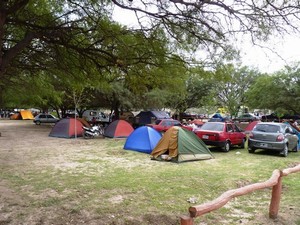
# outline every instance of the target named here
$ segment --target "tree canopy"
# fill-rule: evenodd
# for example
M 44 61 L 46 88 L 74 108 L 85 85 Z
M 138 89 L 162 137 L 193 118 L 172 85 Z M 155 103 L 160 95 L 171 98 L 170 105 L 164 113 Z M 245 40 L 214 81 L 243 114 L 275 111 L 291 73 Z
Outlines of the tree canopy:
M 211 53 L 210 61 L 215 62 L 219 53 L 223 56 L 221 60 L 231 59 L 233 51 L 231 44 L 236 35 L 245 33 L 251 35 L 253 41 L 260 40 L 266 41 L 271 34 L 281 34 L 298 30 L 297 22 L 300 9 L 298 2 L 284 1 L 270 1 L 266 0 L 258 1 L 208 1 L 160 0 L 156 1 L 144 0 L 84 0 L 68 0 L 64 1 L 50 0 L 2 0 L 0 4 L 0 45 L 1 49 L 0 58 L 0 107 L 4 106 L 9 98 L 7 93 L 17 93 L 13 91 L 19 88 L 19 92 L 35 85 L 36 90 L 31 93 L 39 96 L 34 101 L 44 106 L 49 105 L 62 108 L 67 107 L 70 98 L 88 93 L 94 97 L 99 93 L 106 94 L 105 99 L 118 108 L 130 105 L 138 107 L 150 107 L 156 104 L 160 106 L 177 94 L 184 103 L 182 109 L 191 104 L 190 98 L 195 100 L 194 89 L 205 93 L 205 89 L 191 85 L 203 80 L 201 73 L 198 77 L 189 77 L 188 70 L 192 61 L 188 60 L 194 51 L 207 52 Z M 127 27 L 114 22 L 113 11 L 116 7 L 135 13 L 139 23 L 136 27 Z M 124 97 L 133 95 L 140 97 L 130 102 L 121 105 L 120 100 L 124 102 Z M 113 87 L 125 94 L 121 96 L 113 95 Z M 87 107 L 89 103 L 78 99 L 77 103 Z M 50 99 L 39 90 L 47 89 L 46 93 L 51 95 Z
M 191 0 L 193 1 L 175 0 L 159 0 L 155 1 L 147 0 L 112 0 L 112 4 L 135 13 L 137 19 L 144 28 L 160 26 L 164 28 L 169 35 L 184 46 L 188 46 L 194 48 L 203 48 L 210 44 L 224 47 L 228 45 L 228 40 L 238 33 L 247 33 L 251 35 L 253 41 L 260 40 L 266 40 L 272 34 L 282 34 L 294 30 L 298 30 L 297 22 L 299 22 L 299 1 L 271 1 L 267 0 L 255 1 L 246 0 L 224 1 L 213 0 L 207 1 Z M 145 16 L 147 19 L 147 24 L 145 21 Z
M 251 86 L 249 90 L 246 94 L 247 98 L 247 104 L 252 107 L 256 107 L 262 109 L 268 109 L 272 110 L 281 114 L 288 114 L 292 115 L 296 114 L 300 114 L 300 107 L 298 102 L 300 95 L 300 72 L 299 65 L 295 65 L 295 66 L 279 71 L 271 76 L 266 74 L 261 76 L 257 78 L 256 82 Z

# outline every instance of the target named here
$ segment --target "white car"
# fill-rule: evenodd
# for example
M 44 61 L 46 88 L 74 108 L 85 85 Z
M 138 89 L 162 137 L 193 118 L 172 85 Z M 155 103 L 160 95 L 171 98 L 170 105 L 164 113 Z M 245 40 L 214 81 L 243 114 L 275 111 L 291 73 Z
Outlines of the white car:
M 55 123 L 59 121 L 59 118 L 56 117 L 50 114 L 47 114 L 43 113 L 41 114 L 40 114 L 35 117 L 33 122 L 37 125 L 40 125 L 42 123 Z

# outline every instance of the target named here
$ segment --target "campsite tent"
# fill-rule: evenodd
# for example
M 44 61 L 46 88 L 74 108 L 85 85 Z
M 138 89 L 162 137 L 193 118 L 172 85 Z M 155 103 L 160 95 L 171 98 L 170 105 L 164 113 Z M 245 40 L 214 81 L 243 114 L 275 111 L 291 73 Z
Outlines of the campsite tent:
M 10 117 L 11 120 L 18 120 L 22 119 L 20 113 L 18 112 L 11 114 Z
M 124 148 L 124 149 L 128 150 L 132 150 L 136 151 L 150 154 L 161 138 L 162 137 L 161 133 L 150 127 L 146 126 L 142 126 L 133 131 L 128 137 L 125 143 Z
M 140 113 L 136 115 L 136 121 L 138 125 L 144 125 L 149 124 L 153 122 L 158 119 L 170 119 L 169 113 L 168 115 L 165 111 L 141 111 Z
M 215 113 L 211 118 L 209 121 L 212 122 L 223 122 L 227 120 L 228 118 L 224 115 L 223 115 L 220 113 Z
M 76 119 L 80 121 L 83 125 L 84 126 L 89 128 L 93 127 L 83 118 L 76 117 Z
M 22 119 L 25 120 L 29 119 L 32 120 L 34 119 L 34 117 L 31 111 L 27 110 L 21 110 L 20 113 Z
M 31 111 L 27 110 L 22 110 L 18 112 L 13 114 L 14 115 L 11 115 L 10 119 L 17 120 L 33 120 L 34 118 L 34 117 Z
M 163 136 L 151 153 L 154 159 L 171 161 L 178 162 L 191 161 L 196 160 L 209 159 L 213 158 L 212 154 L 208 148 L 201 139 L 200 139 L 192 132 L 180 127 L 174 126 L 169 129 Z
M 250 133 L 253 129 L 257 123 L 262 122 L 260 121 L 253 121 L 247 125 L 244 130 L 245 130 L 245 133 Z
M 83 124 L 78 120 L 74 118 L 66 118 L 62 119 L 58 122 L 55 125 L 52 129 L 49 135 L 49 136 L 53 137 L 70 138 L 74 138 L 75 136 L 79 137 L 83 136 L 83 127 L 82 129 Z
M 130 123 L 124 120 L 115 120 L 106 127 L 104 132 L 104 136 L 106 137 L 115 138 L 119 138 L 128 137 L 134 130 Z

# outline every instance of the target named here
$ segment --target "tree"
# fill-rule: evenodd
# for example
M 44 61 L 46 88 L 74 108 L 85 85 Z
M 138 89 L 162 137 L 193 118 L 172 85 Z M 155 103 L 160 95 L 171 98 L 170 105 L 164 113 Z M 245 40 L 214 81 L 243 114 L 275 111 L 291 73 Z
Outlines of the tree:
M 55 0 L 2 0 L 0 4 L 0 36 L 1 40 L 0 65 L 0 106 L 3 106 L 4 91 L 11 86 L 24 74 L 33 77 L 41 72 L 58 76 L 74 80 L 83 76 L 92 77 L 94 81 L 100 79 L 109 83 L 111 78 L 116 79 L 126 77 L 125 87 L 136 93 L 151 90 L 146 86 L 154 82 L 153 88 L 158 85 L 154 77 L 158 74 L 145 73 L 148 66 L 150 71 L 163 65 L 169 56 L 174 59 L 174 53 L 207 49 L 212 50 L 214 60 L 220 46 L 223 50 L 231 50 L 228 39 L 236 33 L 247 32 L 253 35 L 253 40 L 266 40 L 270 34 L 287 32 L 291 28 L 296 30 L 298 26 L 293 26 L 298 20 L 299 8 L 297 2 L 284 1 L 279 3 L 272 1 L 235 1 L 229 4 L 218 1 L 189 1 L 175 0 L 163 1 L 137 0 L 129 1 L 123 0 L 101 1 L 88 0 L 84 1 L 74 0 L 59 1 Z M 126 28 L 112 22 L 112 7 L 121 7 L 136 13 L 141 25 L 139 29 L 132 29 Z M 139 89 L 139 77 L 144 78 L 143 89 Z M 142 40 L 147 41 L 146 45 L 142 46 Z M 141 20 L 147 15 L 146 23 Z M 166 48 L 160 49 L 164 45 L 168 47 L 166 52 Z M 83 73 L 75 73 L 81 69 Z M 144 68 L 143 72 L 138 68 Z M 170 45 L 170 40 L 174 41 Z M 134 33 L 134 37 L 130 36 Z
M 297 22 L 299 22 L 299 11 L 298 2 L 284 1 L 270 1 L 266 0 L 256 1 L 241 0 L 229 1 L 223 1 L 213 0 L 207 1 L 161 0 L 154 1 L 148 0 L 132 0 L 126 1 L 116 0 L 112 0 L 113 4 L 124 9 L 134 12 L 140 24 L 143 28 L 148 30 L 149 28 L 159 26 L 163 27 L 170 37 L 176 40 L 176 45 L 180 44 L 181 46 L 196 50 L 211 46 L 217 46 L 225 48 L 228 47 L 228 41 L 238 33 L 250 34 L 253 41 L 260 40 L 266 41 L 270 35 L 277 34 L 283 34 L 292 30 L 298 30 Z M 147 22 L 144 21 L 147 16 Z
M 121 81 L 125 88 L 137 95 L 156 87 L 161 77 L 155 76 L 152 68 L 165 67 L 166 61 L 183 61 L 169 51 L 166 38 L 160 29 L 153 29 L 146 33 L 136 30 L 129 30 L 110 21 L 107 15 L 104 2 L 87 1 L 86 3 L 81 1 L 68 1 L 64 3 L 53 1 L 39 1 L 39 10 L 35 7 L 36 1 L 15 1 L 20 4 L 13 4 L 14 0 L 9 2 L 4 1 L 1 6 L 4 12 L 2 46 L 3 50 L 0 77 L 0 92 L 4 92 L 6 87 L 10 86 L 18 87 L 20 73 L 37 80 L 40 73 L 49 76 L 49 78 L 42 78 L 53 84 L 54 90 L 64 95 L 59 103 L 62 110 L 68 107 L 73 95 L 74 88 L 86 91 L 91 95 L 101 89 L 100 94 L 111 90 L 110 84 Z M 81 102 L 82 107 L 88 107 L 92 102 Z M 13 7 L 19 18 L 11 12 Z M 92 100 L 94 96 L 85 99 Z M 3 97 L 0 104 L 3 105 Z
M 200 108 L 205 105 L 207 105 L 210 99 L 209 96 L 211 96 L 211 91 L 214 90 L 215 81 L 213 79 L 213 71 L 206 71 L 201 67 L 194 67 L 187 71 L 185 75 L 186 77 L 182 92 L 175 92 L 170 94 L 168 100 L 168 106 L 174 109 L 179 115 L 185 111 L 190 108 Z
M 271 75 L 266 74 L 262 76 L 260 76 L 247 92 L 246 95 L 248 104 L 253 107 L 254 106 L 261 109 L 267 109 L 272 110 L 281 114 L 300 114 L 300 107 L 298 103 L 300 96 L 300 87 L 299 89 L 300 81 L 300 73 L 299 64 L 292 67 L 289 67 L 283 70 Z
M 103 75 L 109 71 L 119 69 L 126 73 L 126 69 L 131 65 L 140 64 L 155 64 L 157 58 L 151 50 L 159 47 L 155 45 L 156 38 L 152 35 L 137 31 L 128 30 L 121 26 L 110 21 L 109 17 L 109 13 L 106 9 L 105 1 L 43 1 L 14 0 L 10 1 L 1 1 L 0 6 L 1 15 L 0 20 L 1 54 L 0 52 L 0 91 L 3 92 L 8 85 L 12 86 L 12 81 L 17 80 L 19 76 L 25 72 L 32 77 L 40 71 L 46 71 L 50 74 L 55 74 L 70 79 L 77 79 L 77 71 L 83 71 L 79 76 L 85 72 L 86 76 L 105 80 L 107 78 Z M 136 36 L 135 40 L 140 39 L 139 42 L 130 42 L 125 38 Z M 4 99 L 0 98 L 0 104 L 1 106 Z M 142 46 L 144 47 L 144 51 L 139 51 Z M 136 51 L 135 55 L 129 54 Z M 145 49 L 148 48 L 147 55 Z M 0 97 L 4 94 L 0 93 Z M 146 42 L 150 43 L 145 45 Z
M 258 71 L 252 70 L 246 67 L 236 68 L 231 64 L 224 65 L 219 65 L 215 72 L 216 85 L 215 86 L 216 88 L 214 92 L 216 97 L 216 104 L 222 107 L 225 107 L 229 112 L 231 116 L 237 116 L 240 108 L 246 104 L 245 93 L 250 87 L 254 82 L 256 78 L 259 74 Z

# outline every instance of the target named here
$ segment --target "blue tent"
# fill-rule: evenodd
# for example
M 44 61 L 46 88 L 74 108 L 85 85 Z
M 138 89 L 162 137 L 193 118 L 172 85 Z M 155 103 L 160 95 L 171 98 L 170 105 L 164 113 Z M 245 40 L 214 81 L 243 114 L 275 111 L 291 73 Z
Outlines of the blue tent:
M 223 115 L 219 113 L 215 113 L 209 121 L 210 122 L 223 122 L 227 120 L 229 120 L 229 118 L 225 116 L 223 116 Z
M 142 126 L 133 131 L 128 137 L 125 143 L 124 148 L 124 149 L 128 150 L 132 150 L 136 151 L 150 154 L 157 144 L 161 138 L 162 136 L 159 132 L 152 128 L 147 126 Z
M 149 124 L 158 119 L 170 119 L 170 117 L 168 113 L 164 111 L 141 111 L 140 113 L 136 115 L 137 123 L 140 125 L 144 125 Z

